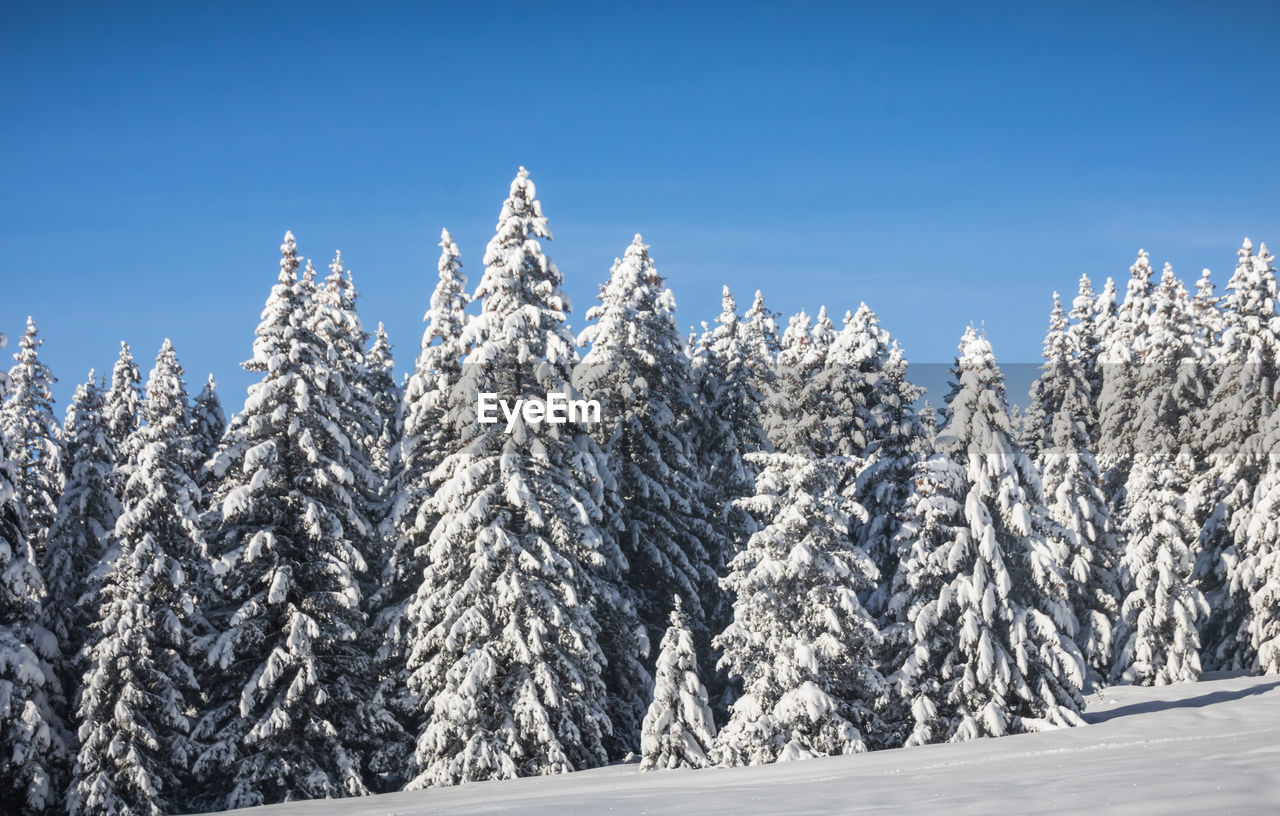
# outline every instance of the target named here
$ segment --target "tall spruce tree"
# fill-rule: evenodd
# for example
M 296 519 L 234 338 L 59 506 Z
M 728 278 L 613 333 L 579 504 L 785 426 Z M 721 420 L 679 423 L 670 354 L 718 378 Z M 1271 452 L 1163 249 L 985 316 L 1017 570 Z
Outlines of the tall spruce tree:
M 911 545 L 893 606 L 910 626 L 910 648 L 901 671 L 915 721 L 908 743 L 964 740 L 1080 723 L 1084 661 L 1073 639 L 1075 623 L 1068 599 L 1068 581 L 1062 566 L 1066 556 L 1042 504 L 1040 480 L 1028 457 L 1014 446 L 1004 383 L 989 342 L 970 327 L 962 339 L 944 425 L 936 440 L 937 453 L 921 465 L 903 534 Z
M 46 545 L 46 566 L 48 599 L 44 607 L 44 624 L 60 643 L 64 658 L 60 674 L 64 687 L 70 695 L 78 683 L 83 666 L 76 658 L 98 614 L 90 580 L 104 565 L 110 537 L 121 511 L 112 483 L 114 453 L 107 431 L 103 393 L 91 370 L 88 379 L 77 387 L 66 414 L 63 431 L 66 442 L 66 482 Z
M 80 745 L 68 799 L 70 814 L 126 813 L 162 814 L 185 810 L 193 791 L 190 769 L 197 752 L 190 734 L 202 700 L 194 667 L 208 630 L 199 595 L 206 567 L 199 523 L 201 496 L 193 475 L 198 465 L 183 374 L 171 343 L 166 339 L 147 383 L 142 424 L 124 441 L 123 452 L 127 466 L 123 509 L 113 531 L 119 550 L 97 591 L 100 607 L 81 659 L 87 666 L 77 705 Z
M 1243 617 L 1240 633 L 1237 637 L 1241 664 L 1250 659 L 1246 668 L 1265 674 L 1280 674 L 1280 411 L 1274 411 L 1265 419 L 1261 443 L 1267 463 L 1265 474 L 1257 487 L 1249 511 L 1233 514 L 1233 536 L 1239 562 L 1232 572 L 1227 589 L 1232 599 L 1247 599 L 1248 607 Z
M 458 248 L 447 230 L 442 230 L 437 282 L 423 318 L 426 325 L 413 371 L 399 394 L 399 404 L 395 406 L 394 442 L 388 449 L 387 505 L 380 529 L 386 541 L 386 557 L 380 565 L 381 582 L 371 601 L 374 634 L 381 640 L 376 656 L 380 682 L 378 693 L 402 727 L 365 758 L 371 773 L 379 777 L 382 789 L 400 789 L 406 784 L 417 735 L 425 726 L 427 714 L 407 686 L 409 642 L 405 610 L 421 586 L 430 555 L 429 538 L 441 514 L 426 504 L 437 488 L 432 476 L 445 457 L 461 448 L 457 416 L 448 409 L 451 390 L 460 378 L 465 350 L 461 335 L 470 317 L 465 310 L 469 301 Z
M 212 469 L 218 481 L 209 518 L 209 540 L 217 576 L 211 616 L 218 635 L 209 652 L 206 679 L 207 709 L 196 735 L 206 743 L 194 767 L 207 784 L 204 806 L 232 808 L 291 799 L 360 795 L 368 791 L 361 774 L 360 751 L 378 736 L 385 715 L 371 702 L 370 658 L 357 642 L 364 628 L 360 576 L 367 566 L 353 537 L 361 530 L 354 473 L 361 465 L 349 462 L 353 444 L 338 404 L 346 392 L 330 347 L 317 332 L 314 273 L 297 274 L 299 264 L 293 234 L 285 234 L 278 280 L 266 304 L 246 369 L 262 376 L 249 390 L 244 409 L 235 416 Z
M 9 440 L 11 461 L 14 468 L 19 501 L 25 509 L 28 541 L 43 573 L 45 567 L 45 542 L 50 528 L 57 516 L 57 504 L 64 485 L 61 430 L 55 414 L 52 387 L 56 380 L 39 356 L 39 348 L 43 343 L 32 318 L 28 316 L 25 332 L 14 355 L 15 364 L 9 371 L 8 397 L 0 408 L 0 430 Z
M 675 321 L 675 301 L 638 234 L 617 262 L 599 296 L 600 304 L 587 311 L 586 319 L 594 321 L 578 338 L 591 349 L 574 371 L 574 385 L 584 396 L 600 401 L 604 420 L 591 433 L 606 454 L 616 485 L 617 502 L 611 503 L 606 526 L 615 536 L 629 568 L 620 589 L 647 629 L 645 642 L 656 644 L 664 631 L 673 592 L 679 595 L 689 612 L 696 635 L 705 648 L 710 636 L 702 603 L 703 590 L 718 580 L 708 551 L 724 548 L 716 544 L 718 511 L 704 504 L 705 489 L 698 471 L 694 434 L 701 418 L 689 365 Z M 609 628 L 614 630 L 605 644 L 610 689 L 615 698 L 614 730 L 638 741 L 650 682 L 647 673 L 633 666 L 635 646 L 628 653 L 627 616 L 621 607 Z
M 485 274 L 476 292 L 482 311 L 468 323 L 462 342 L 474 344 L 459 382 L 452 388 L 451 409 L 470 413 L 458 421 L 463 447 L 447 456 L 439 469 L 442 478 L 426 512 L 441 515 L 429 538 L 429 563 L 422 585 L 406 612 L 410 634 L 409 687 L 425 720 L 411 767 L 413 787 L 562 772 L 603 764 L 609 726 L 596 605 L 599 576 L 612 572 L 608 542 L 599 529 L 608 476 L 606 461 L 581 422 L 552 423 L 516 417 L 509 435 L 502 419 L 489 424 L 475 421 L 479 393 L 494 393 L 511 403 L 520 398 L 543 402 L 552 394 L 575 395 L 569 383 L 577 352 L 566 324 L 569 302 L 560 288 L 561 274 L 540 246 L 551 235 L 527 172 L 522 167 L 513 182 L 485 256 Z
M 1205 668 L 1246 668 L 1253 662 L 1245 623 L 1251 599 L 1230 589 L 1241 553 L 1232 528 L 1246 532 L 1250 527 L 1235 522 L 1236 516 L 1247 512 L 1268 465 L 1262 430 L 1267 416 L 1275 410 L 1280 362 L 1280 323 L 1275 306 L 1280 295 L 1273 260 L 1264 243 L 1255 255 L 1252 243 L 1246 238 L 1223 299 L 1223 330 L 1214 367 L 1217 377 L 1202 420 L 1203 432 L 1200 448 L 1208 455 L 1190 490 L 1202 513 L 1196 576 L 1212 612 L 1201 626 Z
M 1068 348 L 1055 344 L 1052 358 L 1046 361 L 1044 377 L 1055 380 L 1044 388 L 1061 396 L 1058 409 L 1053 418 L 1051 446 L 1042 451 L 1040 463 L 1046 502 L 1050 517 L 1061 526 L 1061 535 L 1067 547 L 1066 569 L 1071 606 L 1079 627 L 1076 640 L 1086 658 L 1089 684 L 1096 687 L 1107 677 L 1111 664 L 1112 621 L 1117 617 L 1116 544 L 1109 507 L 1101 487 L 1101 475 L 1091 448 L 1090 419 L 1094 416 L 1088 370 L 1077 360 L 1071 361 Z
M 59 812 L 65 745 L 62 728 L 55 714 L 53 700 L 59 689 L 52 662 L 57 656 L 56 640 L 38 622 L 46 591 L 34 553 L 26 537 L 16 469 L 10 457 L 7 435 L 0 431 L 0 702 L 0 797 L 7 811 L 24 816 Z M 7 374 L 0 369 L 0 393 L 7 393 L 9 384 Z M 5 336 L 0 333 L 0 348 L 5 345 Z
M 1186 290 L 1167 264 L 1145 323 L 1143 360 L 1135 386 L 1141 398 L 1132 424 L 1135 445 L 1132 465 L 1124 491 L 1122 523 L 1126 541 L 1118 577 L 1123 600 L 1115 633 L 1113 680 L 1150 685 L 1198 679 L 1200 666 L 1197 620 L 1207 612 L 1200 592 L 1192 583 L 1195 537 L 1186 503 L 1187 484 L 1195 468 L 1187 419 L 1205 399 L 1203 373 L 1194 351 L 1195 337 Z

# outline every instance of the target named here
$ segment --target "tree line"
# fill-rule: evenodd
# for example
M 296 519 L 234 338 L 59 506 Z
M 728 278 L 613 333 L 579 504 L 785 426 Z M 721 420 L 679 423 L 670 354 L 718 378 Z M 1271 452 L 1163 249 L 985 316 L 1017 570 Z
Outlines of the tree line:
M 638 757 L 643 769 L 753 764 L 1080 725 L 1084 692 L 1107 684 L 1193 681 L 1206 668 L 1280 673 L 1280 413 L 1275 412 L 1280 335 L 1274 258 L 1246 241 L 1222 297 L 1204 272 L 1192 296 L 1167 264 L 1157 277 L 1145 252 L 1132 265 L 1123 298 L 1110 278 L 1099 293 L 1085 276 L 1068 312 L 1055 292 L 1041 368 L 1025 411 L 1012 408 L 990 341 L 972 326 L 963 333 L 942 411 L 923 401 L 902 349 L 865 304 L 835 323 L 824 308 L 780 322 L 759 293 L 744 312 L 725 287 L 720 317 L 685 336 L 676 323 L 674 298 L 639 235 L 615 262 L 580 335 L 572 334 L 561 274 L 542 246 L 552 235 L 524 168 L 512 183 L 474 290 L 447 230 L 412 374 L 397 383 L 386 330 L 365 330 L 352 277 L 338 255 L 322 276 L 288 234 L 245 369 L 259 376 L 228 423 L 211 378 L 192 399 L 173 345 L 165 341 L 145 382 L 125 343 L 108 379 L 88 374 L 59 423 L 35 325 L 30 318 L 0 395 L 0 810 L 13 813 L 148 814 L 213 810 L 577 770 Z M 554 394 L 600 401 L 602 422 L 477 422 L 478 394 L 533 400 Z

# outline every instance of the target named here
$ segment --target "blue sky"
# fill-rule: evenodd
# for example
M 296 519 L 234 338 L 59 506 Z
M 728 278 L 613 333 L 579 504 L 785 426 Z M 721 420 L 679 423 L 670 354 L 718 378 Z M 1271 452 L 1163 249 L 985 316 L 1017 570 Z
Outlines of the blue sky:
M 354 272 L 366 324 L 387 323 L 402 371 L 411 364 L 435 271 L 440 227 L 453 231 L 472 281 L 516 166 L 529 167 L 556 236 L 548 246 L 575 302 L 575 329 L 614 259 L 639 230 L 674 290 L 684 325 L 715 317 L 721 283 L 730 283 L 744 305 L 757 287 L 784 314 L 825 304 L 837 314 L 868 301 L 917 363 L 947 363 L 966 324 L 983 321 L 1002 362 L 1036 361 L 1053 289 L 1073 292 L 1079 273 L 1123 278 L 1139 246 L 1192 280 L 1205 265 L 1225 285 L 1242 236 L 1280 243 L 1277 213 L 1277 11 L 1267 4 L 1062 4 L 917 4 L 894 10 L 839 4 L 308 4 L 4 5 L 0 129 L 0 324 L 13 350 L 28 312 L 38 320 L 62 405 L 91 366 L 109 371 L 120 339 L 129 340 L 146 372 L 163 337 L 173 338 L 194 390 L 212 370 L 230 410 L 238 408 L 250 377 L 239 370 L 276 269 L 281 234 L 292 228 L 302 252 L 324 265 L 338 248 Z

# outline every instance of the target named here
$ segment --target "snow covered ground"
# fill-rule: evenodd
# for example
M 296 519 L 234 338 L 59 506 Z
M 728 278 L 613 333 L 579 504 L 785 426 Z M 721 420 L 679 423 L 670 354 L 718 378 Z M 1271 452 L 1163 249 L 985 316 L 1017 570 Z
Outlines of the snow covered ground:
M 525 816 L 569 816 L 573 814 L 717 814 L 966 813 L 1280 814 L 1280 676 L 1224 678 L 1157 688 L 1114 687 L 1088 699 L 1088 727 L 952 745 L 938 745 L 759 767 L 642 773 L 632 764 L 570 774 L 344 800 L 294 803 L 240 812 L 286 816 L 425 816 L 429 814 L 521 814 Z

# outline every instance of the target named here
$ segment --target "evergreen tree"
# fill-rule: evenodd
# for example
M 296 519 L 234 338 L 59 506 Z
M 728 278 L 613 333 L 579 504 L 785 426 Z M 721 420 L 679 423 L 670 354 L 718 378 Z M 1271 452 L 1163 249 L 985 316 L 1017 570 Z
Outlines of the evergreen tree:
M 1099 430 L 1098 459 L 1104 473 L 1104 491 L 1113 510 L 1119 509 L 1124 503 L 1124 487 L 1132 462 L 1136 433 L 1136 415 L 1141 396 L 1137 387 L 1149 344 L 1147 324 L 1152 307 L 1152 273 L 1148 253 L 1141 249 L 1131 269 L 1126 298 L 1113 317 L 1100 318 L 1100 324 L 1105 326 L 1103 359 L 1104 379 L 1099 401 Z M 1110 292 L 1105 291 L 1098 308 L 1105 311 L 1113 302 Z
M 414 370 L 405 385 L 399 410 L 403 425 L 399 439 L 389 452 L 388 514 L 382 525 L 389 544 L 380 586 L 371 603 L 376 612 L 373 631 L 381 633 L 381 646 L 377 655 L 381 679 L 380 692 L 404 729 L 368 758 L 371 770 L 384 778 L 387 789 L 403 788 L 417 736 L 425 725 L 426 713 L 407 688 L 409 643 L 405 609 L 421 586 L 430 557 L 430 536 L 441 514 L 426 503 L 436 490 L 433 474 L 446 457 L 462 448 L 459 412 L 450 410 L 450 394 L 461 376 L 466 349 L 461 336 L 470 318 L 465 310 L 469 301 L 458 249 L 447 230 L 442 230 L 437 282 L 424 317 L 426 326 Z
M 874 655 L 879 636 L 874 620 L 862 607 L 857 596 L 877 579 L 874 563 L 850 541 L 848 531 L 854 517 L 866 518 L 862 508 L 840 493 L 841 471 L 856 464 L 842 457 L 815 458 L 787 453 L 751 454 L 762 467 L 754 497 L 740 501 L 763 525 L 733 561 L 723 584 L 734 597 L 734 620 L 715 640 L 724 670 L 742 683 L 744 694 L 732 705 L 730 719 L 718 737 L 717 750 L 721 763 L 741 765 L 860 752 L 873 745 L 879 730 L 874 707 L 884 688 Z
M 209 784 L 203 806 L 231 808 L 292 799 L 366 794 L 358 753 L 378 736 L 387 717 L 372 703 L 370 659 L 357 642 L 365 626 L 359 578 L 366 564 L 352 537 L 361 530 L 350 452 L 354 446 L 337 403 L 345 394 L 336 356 L 317 332 L 314 273 L 297 274 L 299 263 L 292 234 L 285 234 L 278 280 L 266 304 L 246 369 L 263 377 L 251 387 L 244 409 L 235 416 L 211 470 L 218 481 L 209 518 L 209 540 L 217 576 L 212 622 L 219 633 L 209 652 L 206 691 L 209 701 L 196 735 L 207 743 L 194 768 Z
M 1249 529 L 1235 521 L 1236 516 L 1246 513 L 1267 467 L 1267 449 L 1262 442 L 1265 417 L 1275 409 L 1277 377 L 1280 372 L 1280 325 L 1275 306 L 1280 295 L 1273 260 L 1264 243 L 1256 255 L 1248 238 L 1239 252 L 1239 261 L 1223 296 L 1223 327 L 1215 367 L 1218 376 L 1203 415 L 1203 434 L 1197 447 L 1208 455 L 1191 489 L 1200 517 L 1199 555 L 1195 575 L 1212 612 L 1201 627 L 1206 668 L 1245 668 L 1253 662 L 1245 623 L 1251 599 L 1229 591 L 1241 553 L 1232 531 Z
M 1123 600 L 1117 625 L 1112 679 L 1149 686 L 1198 679 L 1200 668 L 1196 622 L 1207 610 L 1199 590 L 1192 583 L 1194 534 L 1185 500 L 1189 479 L 1195 468 L 1189 441 L 1188 413 L 1204 402 L 1203 376 L 1194 352 L 1195 337 L 1186 290 L 1166 264 L 1159 289 L 1155 290 L 1144 336 L 1145 352 L 1135 387 L 1142 398 L 1134 418 L 1135 456 L 1125 489 L 1122 522 L 1127 539 L 1118 575 Z
M 707 547 L 715 548 L 717 512 L 705 506 L 693 439 L 701 414 L 674 315 L 675 300 L 657 270 L 639 234 L 615 264 L 595 306 L 585 316 L 596 322 L 583 331 L 578 341 L 592 347 L 574 372 L 574 385 L 586 396 L 601 401 L 603 421 L 591 431 L 606 454 L 617 488 L 606 529 L 613 531 L 629 569 L 620 588 L 626 600 L 607 632 L 608 683 L 614 700 L 614 734 L 637 743 L 645 706 L 635 702 L 647 698 L 650 681 L 644 668 L 632 664 L 637 647 L 625 607 L 632 604 L 647 629 L 644 643 L 657 643 L 674 592 L 692 612 L 692 624 L 701 644 L 710 640 L 700 596 L 717 579 Z
M 1046 373 L 1057 372 L 1060 380 L 1050 388 L 1061 394 L 1061 402 L 1053 420 L 1052 446 L 1041 453 L 1044 492 L 1049 514 L 1061 527 L 1067 550 L 1066 568 L 1071 606 L 1079 628 L 1076 640 L 1086 658 L 1089 683 L 1096 688 L 1107 676 L 1111 665 L 1112 621 L 1117 618 L 1116 545 L 1109 508 L 1101 486 L 1101 475 L 1090 446 L 1089 421 L 1093 413 L 1087 369 L 1059 357 L 1046 362 Z M 1055 355 L 1065 355 L 1065 349 L 1055 346 Z
M 61 679 L 64 688 L 70 693 L 78 683 L 83 666 L 75 659 L 97 617 L 97 606 L 89 579 L 104 565 L 110 537 L 121 509 L 112 486 L 114 452 L 107 433 L 103 393 L 91 370 L 87 381 L 77 387 L 65 417 L 67 479 L 47 541 L 46 564 L 48 599 L 44 607 L 44 624 L 57 639 L 66 658 L 61 668 Z
M 1061 566 L 1066 557 L 1041 502 L 1041 487 L 1033 464 L 1013 444 L 1003 379 L 988 341 L 970 328 L 962 338 L 945 425 L 936 439 L 937 453 L 920 466 L 902 535 L 911 542 L 893 607 L 910 627 L 910 651 L 905 657 L 901 680 L 910 696 L 914 727 L 908 743 L 955 741 L 1078 723 L 1085 662 L 1072 638 L 1075 623 L 1068 599 L 1068 582 Z
M 1064 389 L 1075 375 L 1074 370 L 1079 364 L 1074 356 L 1068 331 L 1068 322 L 1059 294 L 1055 290 L 1049 326 L 1043 345 L 1041 373 L 1033 385 L 1030 394 L 1031 400 L 1027 418 L 1028 425 L 1027 444 L 1023 446 L 1023 451 L 1034 460 L 1039 461 L 1041 452 L 1053 446 L 1054 420 L 1061 408 L 1064 397 Z
M 1247 599 L 1248 607 L 1242 625 L 1241 651 L 1253 658 L 1249 668 L 1264 674 L 1280 674 L 1280 412 L 1273 411 L 1265 421 L 1262 444 L 1266 452 L 1267 470 L 1256 491 L 1249 513 L 1238 512 L 1233 517 L 1233 532 L 1240 559 L 1238 567 L 1231 571 L 1231 581 L 1227 588 L 1232 599 Z
M 385 429 L 367 362 L 366 348 L 369 337 L 357 312 L 358 294 L 350 272 L 343 265 L 340 253 L 336 253 L 329 274 L 318 288 L 309 306 L 314 332 L 327 348 L 328 382 L 324 384 L 334 401 L 338 420 L 347 443 L 340 461 L 352 482 L 347 492 L 354 503 L 343 522 L 344 531 L 369 565 L 382 561 L 382 545 L 376 528 L 385 511 L 383 493 L 386 484 L 386 471 L 380 471 L 376 462 L 378 444 Z M 366 569 L 365 595 L 376 590 L 376 573 Z
M 385 483 L 390 479 L 391 451 L 398 442 L 401 433 L 400 406 L 402 397 L 400 388 L 395 379 L 393 349 L 384 325 L 379 321 L 371 346 L 365 355 L 367 380 L 366 389 L 372 397 L 380 423 L 380 430 L 370 452 L 372 464 L 381 481 Z
M 61 431 L 54 412 L 52 385 L 57 381 L 39 357 L 38 351 L 43 342 L 39 337 L 34 321 L 28 317 L 25 331 L 14 359 L 17 363 L 10 369 L 8 396 L 0 410 L 0 430 L 9 440 L 11 461 L 14 467 L 18 500 L 25 510 L 28 540 L 42 573 L 45 567 L 45 542 L 50 528 L 57 516 L 57 503 L 64 487 Z
M 1068 347 L 1075 357 L 1079 371 L 1088 387 L 1088 401 L 1076 410 L 1085 409 L 1082 417 L 1086 424 L 1090 450 L 1096 450 L 1099 432 L 1097 408 L 1103 385 L 1102 354 L 1102 340 L 1099 310 L 1100 300 L 1095 296 L 1090 279 L 1083 274 L 1079 280 L 1078 293 L 1073 302 L 1070 314 L 1071 324 L 1067 329 Z M 1114 295 L 1114 283 L 1109 281 Z
M 38 623 L 45 587 L 32 549 L 24 532 L 24 510 L 19 500 L 17 471 L 10 457 L 7 436 L 0 431 L 0 798 L 7 812 L 18 814 L 58 813 L 61 767 L 66 754 L 61 726 L 54 713 L 51 697 L 59 689 L 50 660 L 58 655 L 54 638 Z M 7 393 L 8 376 L 0 370 L 0 393 Z M 5 344 L 4 335 L 0 334 L 0 348 Z
M 600 576 L 612 573 L 617 563 L 598 527 L 609 476 L 604 458 L 580 422 L 556 423 L 527 421 L 520 414 L 508 435 L 501 420 L 490 424 L 459 418 L 462 448 L 447 457 L 438 470 L 442 479 L 425 512 L 441 515 L 429 538 L 429 562 L 421 587 L 406 611 L 410 639 L 409 688 L 427 724 L 418 737 L 409 787 L 553 773 L 596 766 L 606 761 L 605 739 L 610 729 L 595 604 Z M 479 393 L 493 393 L 510 402 L 519 399 L 546 400 L 549 394 L 574 395 L 569 382 L 577 351 L 565 323 L 570 303 L 560 288 L 561 276 L 538 242 L 551 236 L 526 170 L 520 168 L 485 254 L 485 273 L 476 293 L 483 305 L 462 336 L 463 344 L 475 343 L 459 382 L 452 389 L 450 410 L 476 412 Z
M 707 767 L 715 743 L 716 731 L 706 689 L 699 678 L 695 647 L 688 616 L 684 611 L 681 596 L 677 594 L 669 617 L 670 623 L 662 639 L 656 667 L 653 697 L 644 719 L 641 741 L 641 770 Z
M 130 434 L 137 428 L 141 411 L 141 378 L 139 370 L 133 360 L 130 347 L 122 340 L 118 358 L 113 368 L 110 384 L 104 402 L 104 414 L 107 424 L 108 435 L 113 451 L 119 451 Z M 123 473 L 119 479 L 123 483 Z
M 204 487 L 207 482 L 207 472 L 203 467 L 211 461 L 219 449 L 227 424 L 225 414 L 216 390 L 216 382 L 210 373 L 206 382 L 193 404 L 191 414 L 191 437 L 197 461 L 201 467 L 197 470 L 197 483 Z
M 1191 317 L 1196 330 L 1196 340 L 1200 351 L 1200 356 L 1208 363 L 1215 362 L 1218 354 L 1225 323 L 1220 305 L 1220 299 L 1216 296 L 1210 270 L 1206 268 L 1202 270 L 1201 276 L 1196 283 L 1196 293 L 1191 301 Z
M 98 591 L 100 602 L 97 619 L 81 658 L 88 666 L 78 698 L 79 750 L 68 800 L 70 814 L 125 813 L 162 814 L 184 810 L 192 791 L 189 768 L 197 752 L 191 738 L 192 722 L 200 706 L 199 685 L 191 664 L 207 631 L 198 592 L 205 566 L 199 523 L 200 492 L 193 477 L 199 459 L 193 443 L 186 388 L 172 344 L 166 339 L 148 381 L 143 413 L 146 422 L 125 440 L 123 451 L 127 465 L 123 510 L 113 531 L 119 550 Z

